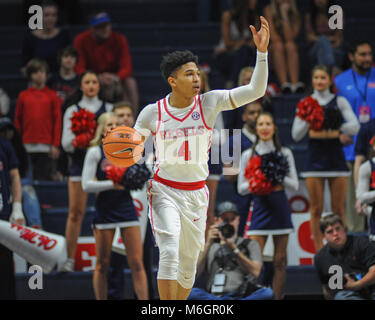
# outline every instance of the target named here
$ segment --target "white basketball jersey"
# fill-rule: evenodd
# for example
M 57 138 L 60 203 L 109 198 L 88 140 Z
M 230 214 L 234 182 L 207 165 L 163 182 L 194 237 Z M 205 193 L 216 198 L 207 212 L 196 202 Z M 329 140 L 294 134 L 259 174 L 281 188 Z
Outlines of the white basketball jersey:
M 167 181 L 169 185 L 173 186 L 173 182 L 182 183 L 188 183 L 201 182 L 205 181 L 208 175 L 208 167 L 209 151 L 211 143 L 212 129 L 208 127 L 205 121 L 200 96 L 196 96 L 194 105 L 185 117 L 179 118 L 175 117 L 168 109 L 167 98 L 158 101 L 158 115 L 159 117 L 156 131 L 154 134 L 154 142 L 156 153 L 156 160 L 154 170 L 155 174 L 154 178 L 160 178 Z

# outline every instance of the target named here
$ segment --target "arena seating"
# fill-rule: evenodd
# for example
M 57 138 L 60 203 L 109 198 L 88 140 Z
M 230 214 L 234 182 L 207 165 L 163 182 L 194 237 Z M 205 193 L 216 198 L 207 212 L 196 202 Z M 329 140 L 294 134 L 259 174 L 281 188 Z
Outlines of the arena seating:
M 160 59 L 164 53 L 177 49 L 189 49 L 198 54 L 201 62 L 211 64 L 213 48 L 219 41 L 220 27 L 218 19 L 209 22 L 200 19 L 211 15 L 199 11 L 202 2 L 198 0 L 160 0 L 94 1 L 82 0 L 84 10 L 98 9 L 102 8 L 110 14 L 114 22 L 114 29 L 124 33 L 127 37 L 130 45 L 134 71 L 139 87 L 142 106 L 154 101 L 168 92 L 168 87 L 161 77 L 159 70 Z M 27 29 L 22 16 L 22 1 L 10 1 L 0 4 L 0 41 L 3 45 L 0 50 L 0 85 L 9 95 L 12 102 L 10 115 L 13 116 L 18 93 L 27 87 L 27 79 L 20 74 L 21 62 L 21 40 Z M 45 275 L 44 290 L 29 290 L 26 282 L 29 278 L 28 274 L 17 274 L 17 291 L 19 299 L 94 299 L 91 272 L 78 272 L 69 274 L 55 274 Z M 64 234 L 68 208 L 67 182 L 34 182 L 42 209 L 42 220 L 44 230 L 60 234 Z M 350 40 L 360 36 L 375 41 L 374 33 L 369 30 L 375 30 L 375 23 L 372 15 L 375 10 L 375 2 L 371 0 L 362 0 L 360 7 L 356 1 L 346 0 L 337 0 L 337 4 L 342 5 L 345 13 L 345 39 Z M 298 171 L 302 169 L 306 148 L 306 138 L 297 144 L 291 139 L 290 131 L 297 103 L 301 96 L 290 95 L 273 99 L 273 103 L 276 121 L 279 127 L 281 140 L 293 150 Z M 304 296 L 321 298 L 321 291 L 315 271 L 311 265 L 301 267 L 288 267 L 286 294 L 293 297 Z M 81 236 L 92 235 L 91 222 L 95 195 L 91 195 L 82 228 Z M 306 60 L 307 45 L 300 39 L 299 46 L 301 61 L 301 78 L 308 82 L 310 66 Z M 232 186 L 222 178 L 219 185 L 220 200 L 229 200 L 233 192 Z M 214 69 L 210 75 L 211 87 L 214 89 L 223 87 L 223 81 Z M 129 269 L 124 271 L 126 276 L 126 298 L 133 298 Z M 87 28 L 86 20 L 82 20 L 82 24 L 68 27 L 73 36 Z M 307 7 L 307 1 L 297 1 L 302 13 Z M 211 10 L 217 12 L 217 7 Z

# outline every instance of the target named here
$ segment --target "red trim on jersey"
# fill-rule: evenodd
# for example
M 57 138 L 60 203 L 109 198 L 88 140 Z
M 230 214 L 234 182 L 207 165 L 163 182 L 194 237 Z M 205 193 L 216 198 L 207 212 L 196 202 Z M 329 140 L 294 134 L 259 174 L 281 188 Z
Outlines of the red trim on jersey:
M 200 111 L 202 118 L 203 123 L 206 128 L 206 129 L 211 130 L 213 129 L 207 126 L 209 125 L 207 125 L 204 117 L 203 110 L 201 102 L 200 96 L 198 96 L 198 100 L 200 109 Z
M 189 113 L 182 119 L 180 119 L 176 117 L 170 113 L 167 107 L 166 99 L 165 97 L 163 101 L 164 103 L 164 107 L 168 115 L 174 119 L 178 121 L 183 122 L 185 120 L 191 115 L 195 108 L 197 104 L 196 98 L 195 96 L 195 101 L 194 105 L 191 109 Z
M 253 209 L 253 205 L 252 201 L 249 208 L 248 217 L 246 223 L 244 232 L 243 237 L 244 238 L 248 238 L 248 237 L 247 233 L 250 228 L 251 221 Z
M 154 174 L 154 175 L 153 179 L 156 181 L 173 188 L 177 189 L 190 191 L 194 190 L 198 190 L 204 187 L 206 183 L 206 180 L 194 182 L 181 182 L 173 181 L 165 179 L 162 178 L 157 175 L 158 171 Z
M 208 203 L 209 201 L 209 195 L 206 189 L 205 188 L 205 192 L 207 197 Z M 207 217 L 208 211 L 208 207 L 207 205 L 206 215 Z
M 156 135 L 158 132 L 160 127 L 161 121 L 161 100 L 159 100 L 158 103 L 158 122 L 157 127 L 155 133 L 152 133 L 152 135 Z
M 150 186 L 148 191 L 150 196 L 150 217 L 152 229 L 153 233 L 154 231 L 153 217 L 152 212 L 152 195 L 151 191 L 152 185 L 152 179 L 150 182 Z

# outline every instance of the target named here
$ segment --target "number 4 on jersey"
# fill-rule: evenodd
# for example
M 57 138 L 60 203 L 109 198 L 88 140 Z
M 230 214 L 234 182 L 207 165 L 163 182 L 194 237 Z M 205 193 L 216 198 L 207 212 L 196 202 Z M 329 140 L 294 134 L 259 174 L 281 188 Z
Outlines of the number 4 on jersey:
M 184 141 L 179 149 L 178 153 L 178 157 L 184 157 L 185 161 L 191 160 L 191 152 L 189 150 L 189 143 L 187 139 L 186 141 Z

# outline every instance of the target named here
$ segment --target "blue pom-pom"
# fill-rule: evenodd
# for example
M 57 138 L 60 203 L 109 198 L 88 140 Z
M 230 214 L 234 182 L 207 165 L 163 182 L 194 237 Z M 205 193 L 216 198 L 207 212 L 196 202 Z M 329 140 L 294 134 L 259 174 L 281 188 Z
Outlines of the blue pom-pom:
M 151 176 L 151 174 L 145 164 L 134 164 L 134 165 L 128 168 L 127 169 L 124 175 L 122 180 L 122 184 L 126 189 L 131 190 L 135 190 L 142 189 L 142 188 L 144 184 Z
M 339 109 L 337 108 L 323 108 L 324 114 L 324 118 L 323 129 L 339 130 L 341 126 L 344 121 L 343 117 Z
M 276 152 L 272 152 L 262 155 L 261 158 L 262 158 L 261 169 L 263 173 L 271 182 L 273 186 L 277 185 L 282 183 L 289 170 L 289 165 L 287 160 L 285 156 L 279 151 L 274 151 Z

